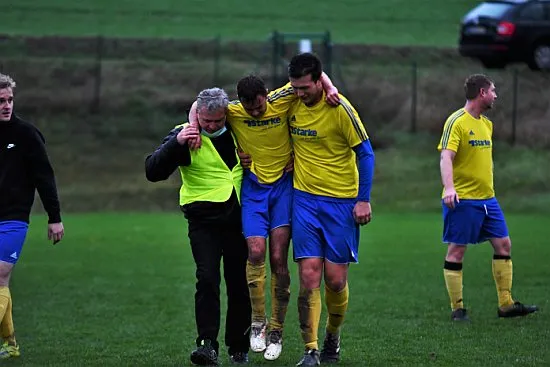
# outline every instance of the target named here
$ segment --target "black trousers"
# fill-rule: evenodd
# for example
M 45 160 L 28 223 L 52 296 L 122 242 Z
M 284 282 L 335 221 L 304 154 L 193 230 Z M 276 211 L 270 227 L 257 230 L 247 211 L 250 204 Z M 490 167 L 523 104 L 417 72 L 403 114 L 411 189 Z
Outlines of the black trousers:
M 210 339 L 213 343 L 214 348 L 218 351 L 218 344 L 217 340 L 220 327 L 220 286 L 221 278 L 220 265 L 223 257 L 223 272 L 226 285 L 227 301 L 227 309 L 225 331 L 225 343 L 229 348 L 229 355 L 239 352 L 247 352 L 249 348 L 249 329 L 251 321 L 251 308 L 246 276 L 246 263 L 248 255 L 248 248 L 242 232 L 241 213 L 240 208 L 237 204 L 228 214 L 214 222 L 208 220 L 204 221 L 205 216 L 186 215 L 189 223 L 189 236 L 193 255 L 196 265 L 196 274 L 195 313 L 198 336 L 197 347 L 202 339 Z

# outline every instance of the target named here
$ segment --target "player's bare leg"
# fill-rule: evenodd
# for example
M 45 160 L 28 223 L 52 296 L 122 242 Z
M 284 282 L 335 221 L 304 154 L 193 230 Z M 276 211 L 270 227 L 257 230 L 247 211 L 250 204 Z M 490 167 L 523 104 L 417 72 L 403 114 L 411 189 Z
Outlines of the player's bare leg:
M 13 264 L 4 261 L 0 261 L 0 287 L 8 287 L 11 275 L 12 270 L 14 266 Z

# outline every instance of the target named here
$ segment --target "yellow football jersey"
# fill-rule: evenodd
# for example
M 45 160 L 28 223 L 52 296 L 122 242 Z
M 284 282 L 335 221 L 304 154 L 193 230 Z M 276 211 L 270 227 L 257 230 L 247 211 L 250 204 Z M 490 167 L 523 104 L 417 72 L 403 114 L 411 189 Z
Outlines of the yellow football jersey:
M 249 115 L 239 101 L 234 101 L 229 104 L 227 119 L 236 137 L 241 150 L 250 155 L 252 159 L 251 171 L 256 175 L 260 183 L 269 184 L 274 182 L 282 176 L 284 168 L 290 159 L 292 150 L 287 121 L 287 112 L 293 102 L 297 99 L 289 83 L 281 88 L 275 90 L 268 94 L 266 113 L 260 118 L 255 118 Z
M 446 121 L 438 148 L 439 151 L 446 149 L 456 152 L 453 164 L 453 181 L 459 199 L 488 199 L 495 196 L 493 180 L 492 141 L 493 123 L 483 115 L 478 119 L 475 118 L 462 108 L 451 115 Z
M 289 122 L 295 155 L 294 172 L 294 188 L 313 194 L 339 198 L 355 198 L 358 194 L 358 175 L 355 152 L 351 149 L 369 138 L 365 129 L 356 111 L 345 97 L 340 95 L 340 104 L 335 107 L 328 105 L 324 95 L 322 100 L 314 106 L 308 107 L 300 101 L 296 102 L 289 113 Z

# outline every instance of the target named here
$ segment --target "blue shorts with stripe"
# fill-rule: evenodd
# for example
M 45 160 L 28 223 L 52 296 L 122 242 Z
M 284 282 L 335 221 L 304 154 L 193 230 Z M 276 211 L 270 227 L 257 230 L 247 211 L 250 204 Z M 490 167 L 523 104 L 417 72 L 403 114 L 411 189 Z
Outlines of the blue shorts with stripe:
M 292 222 L 292 237 L 294 260 L 305 258 L 323 258 L 333 263 L 340 264 L 354 263 L 358 262 L 359 227 L 353 216 L 353 210 L 357 200 L 328 197 L 310 194 L 299 190 L 294 190 L 294 198 Z
M 284 226 L 290 226 L 292 212 L 293 180 L 291 173 L 284 173 L 282 177 L 272 184 L 263 184 L 259 183 L 256 176 L 249 171 L 246 171 L 243 178 L 241 192 L 242 215 L 243 231 L 245 238 L 252 237 L 262 237 L 267 238 L 272 229 Z
M 503 238 L 508 236 L 509 234 L 504 215 L 496 198 L 481 200 L 464 199 L 459 201 L 453 209 L 448 208 L 442 201 L 444 226 L 443 231 L 443 242 L 466 245 L 469 244 L 475 244 L 486 241 L 491 238 Z
M 18 261 L 28 229 L 28 223 L 20 221 L 2 221 L 0 224 L 0 261 L 2 261 L 14 264 Z

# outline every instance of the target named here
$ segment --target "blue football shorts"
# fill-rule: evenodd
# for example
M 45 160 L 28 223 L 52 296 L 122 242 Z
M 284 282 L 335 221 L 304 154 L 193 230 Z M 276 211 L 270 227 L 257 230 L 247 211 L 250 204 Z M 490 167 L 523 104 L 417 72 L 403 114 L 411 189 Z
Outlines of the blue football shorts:
M 443 242 L 463 245 L 480 243 L 492 238 L 503 238 L 508 236 L 509 234 L 504 215 L 496 198 L 481 200 L 464 199 L 459 201 L 453 209 L 448 208 L 442 201 L 444 226 L 443 231 Z
M 359 227 L 352 214 L 357 199 L 345 199 L 328 197 L 310 194 L 299 190 L 294 190 L 294 198 L 292 222 L 292 237 L 294 261 L 304 258 L 322 258 L 337 264 L 358 263 Z
M 18 261 L 28 229 L 28 223 L 20 221 L 0 221 L 0 261 L 2 261 L 14 264 Z
M 253 173 L 246 171 L 242 183 L 241 193 L 242 215 L 243 231 L 245 238 L 252 237 L 262 237 L 267 238 L 270 232 L 277 227 L 290 226 L 292 212 L 293 182 L 291 173 L 284 173 L 282 177 L 272 184 L 261 184 Z

